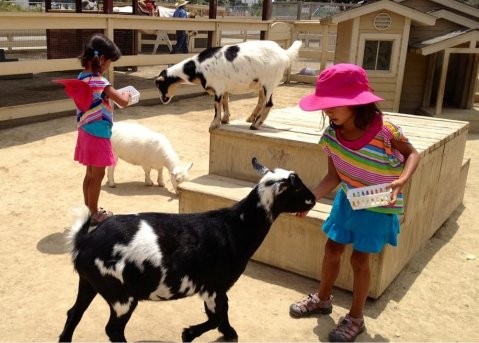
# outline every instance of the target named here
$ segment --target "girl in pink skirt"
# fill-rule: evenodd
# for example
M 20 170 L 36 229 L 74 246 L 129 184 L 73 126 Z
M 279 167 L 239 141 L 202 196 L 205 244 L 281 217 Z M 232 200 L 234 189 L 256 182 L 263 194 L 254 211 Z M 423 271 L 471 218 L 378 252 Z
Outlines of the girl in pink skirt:
M 80 58 L 83 69 L 77 79 L 83 81 L 80 85 L 86 84 L 90 88 L 77 87 L 77 93 L 84 93 L 82 97 L 77 95 L 75 101 L 77 108 L 78 137 L 73 159 L 86 166 L 86 171 L 83 182 L 83 189 L 84 201 L 91 214 L 91 225 L 96 225 L 112 215 L 112 212 L 99 208 L 98 204 L 101 186 L 105 173 L 105 168 L 115 164 L 115 159 L 112 148 L 111 141 L 113 118 L 113 110 L 110 99 L 122 107 L 128 106 L 130 94 L 117 91 L 102 74 L 108 70 L 112 61 L 117 61 L 121 56 L 121 52 L 117 46 L 103 34 L 94 34 L 86 45 Z

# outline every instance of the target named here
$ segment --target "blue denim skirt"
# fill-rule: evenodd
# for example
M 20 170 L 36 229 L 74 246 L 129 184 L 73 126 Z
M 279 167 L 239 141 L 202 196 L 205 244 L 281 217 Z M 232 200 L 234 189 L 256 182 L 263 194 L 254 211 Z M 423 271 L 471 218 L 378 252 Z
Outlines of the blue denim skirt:
M 330 215 L 323 225 L 322 229 L 326 234 L 328 238 L 337 243 L 344 244 L 352 244 L 354 250 L 367 253 L 380 253 L 386 244 L 397 246 L 397 237 L 400 231 L 400 227 L 398 215 L 381 213 L 370 211 L 366 209 L 353 210 L 343 190 L 339 189 L 335 198 Z

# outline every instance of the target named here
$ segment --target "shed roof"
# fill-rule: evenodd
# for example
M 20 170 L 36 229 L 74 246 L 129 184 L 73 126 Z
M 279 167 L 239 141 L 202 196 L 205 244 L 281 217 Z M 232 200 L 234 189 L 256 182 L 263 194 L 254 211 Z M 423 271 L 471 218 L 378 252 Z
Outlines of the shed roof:
M 342 22 L 380 10 L 387 10 L 400 15 L 410 18 L 415 25 L 424 25 L 431 26 L 435 24 L 436 18 L 433 16 L 403 5 L 398 4 L 392 1 L 386 0 L 382 0 L 367 4 L 361 6 L 347 11 L 344 11 L 323 19 L 334 24 Z
M 468 42 L 475 41 L 479 40 L 479 30 L 464 29 L 460 29 L 449 33 L 426 40 L 425 41 L 413 44 L 410 47 L 410 51 L 423 55 L 427 55 L 443 50 L 447 48 L 454 47 Z
M 473 17 L 479 18 L 479 9 L 477 9 L 464 3 L 458 2 L 460 1 L 448 0 L 429 0 L 435 3 L 439 4 L 445 7 L 461 12 L 470 16 L 475 16 Z M 404 1 L 405 0 L 394 0 L 395 2 L 400 3 Z
M 465 26 L 472 29 L 476 29 L 479 28 L 479 21 L 477 21 L 467 18 L 455 13 L 449 11 L 445 9 L 442 9 L 429 13 L 438 18 L 442 18 L 460 25 Z

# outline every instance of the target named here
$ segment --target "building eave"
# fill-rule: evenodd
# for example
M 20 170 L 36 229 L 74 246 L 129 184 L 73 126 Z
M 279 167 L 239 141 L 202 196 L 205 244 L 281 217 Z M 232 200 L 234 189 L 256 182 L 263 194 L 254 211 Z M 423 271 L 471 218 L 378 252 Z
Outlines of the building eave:
M 337 24 L 341 22 L 349 20 L 374 12 L 382 10 L 387 10 L 392 12 L 409 18 L 413 21 L 415 25 L 420 25 L 433 26 L 436 21 L 436 17 L 409 7 L 401 5 L 389 0 L 383 0 L 367 4 L 357 8 L 342 12 L 327 18 L 327 21 L 333 24 Z
M 408 51 L 415 53 L 425 56 L 450 48 L 469 42 L 476 42 L 476 45 L 479 40 L 479 31 L 474 30 L 468 31 L 451 38 L 442 40 L 436 43 L 428 44 L 425 42 L 421 43 L 426 45 L 422 47 L 411 47 Z
M 475 21 L 464 17 L 455 13 L 453 13 L 445 9 L 442 9 L 437 11 L 431 13 L 429 13 L 437 18 L 439 18 L 444 19 L 469 28 L 472 29 L 479 29 L 479 21 Z

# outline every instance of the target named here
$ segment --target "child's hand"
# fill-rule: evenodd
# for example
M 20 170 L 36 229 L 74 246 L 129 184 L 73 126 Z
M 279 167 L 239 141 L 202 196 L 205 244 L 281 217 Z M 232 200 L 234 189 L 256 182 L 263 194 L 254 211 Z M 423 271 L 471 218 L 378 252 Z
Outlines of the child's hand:
M 295 214 L 297 217 L 304 218 L 307 214 L 309 211 L 304 211 L 302 212 L 298 212 Z
M 402 189 L 404 185 L 404 182 L 399 179 L 394 181 L 388 186 L 392 189 L 390 205 L 394 205 L 397 200 L 397 198 Z
M 129 92 L 122 92 L 122 97 L 127 99 L 128 103 L 130 101 L 132 94 Z

